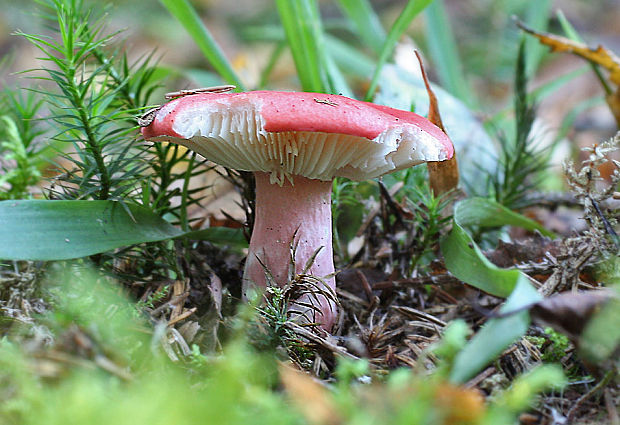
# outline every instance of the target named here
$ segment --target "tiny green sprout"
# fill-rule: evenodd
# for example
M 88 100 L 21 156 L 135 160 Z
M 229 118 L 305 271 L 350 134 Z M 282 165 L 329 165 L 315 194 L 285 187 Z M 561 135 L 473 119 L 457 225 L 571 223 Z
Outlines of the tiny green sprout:
M 557 332 L 548 326 L 546 329 L 545 327 L 545 332 L 548 336 L 550 344 L 545 350 L 542 356 L 542 360 L 545 362 L 558 362 L 565 356 L 570 344 L 568 337 L 562 334 Z
M 165 286 L 148 296 L 146 300 L 141 300 L 136 303 L 135 307 L 137 311 L 141 311 L 146 308 L 153 309 L 157 303 L 161 302 L 168 295 L 170 291 L 170 285 L 165 285 Z

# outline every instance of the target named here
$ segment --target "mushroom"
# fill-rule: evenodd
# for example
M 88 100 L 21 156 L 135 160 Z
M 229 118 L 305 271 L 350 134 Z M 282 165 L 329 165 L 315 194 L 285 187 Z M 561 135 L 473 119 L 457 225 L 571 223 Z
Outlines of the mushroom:
M 256 91 L 239 93 L 198 93 L 176 98 L 151 114 L 148 124 L 141 129 L 146 140 L 181 144 L 216 163 L 232 169 L 254 172 L 256 183 L 256 216 L 244 272 L 243 294 L 253 285 L 264 288 L 267 284 L 266 270 L 270 273 L 277 285 L 282 286 L 288 282 L 292 243 L 296 246 L 294 262 L 297 274 L 311 261 L 309 273 L 320 278 L 328 288 L 335 289 L 332 243 L 331 200 L 332 179 L 337 176 L 361 181 L 430 161 L 443 161 L 453 157 L 453 146 L 447 135 L 426 119 L 414 113 L 334 95 L 300 92 Z M 337 316 L 335 306 L 322 295 L 303 300 L 313 304 L 321 314 L 314 318 L 325 329 L 330 330 Z

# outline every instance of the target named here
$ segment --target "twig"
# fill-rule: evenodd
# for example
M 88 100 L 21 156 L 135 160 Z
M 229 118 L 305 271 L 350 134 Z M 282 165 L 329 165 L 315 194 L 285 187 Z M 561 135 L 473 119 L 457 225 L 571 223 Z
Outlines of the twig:
M 572 407 L 569 410 L 566 416 L 568 423 L 571 423 L 573 417 L 584 402 L 609 384 L 616 374 L 615 370 L 609 370 L 600 381 L 587 392 L 574 402 Z
M 430 322 L 443 328 L 447 325 L 447 323 L 439 319 L 434 316 L 419 310 L 415 309 L 411 307 L 403 306 L 392 306 L 392 308 L 396 310 L 402 314 L 408 317 L 420 318 L 428 322 Z
M 608 412 L 609 420 L 610 425 L 620 425 L 620 419 L 618 414 L 617 407 L 613 401 L 611 393 L 609 389 L 605 389 L 604 394 L 606 408 Z
M 492 367 L 489 367 L 467 382 L 464 385 L 465 388 L 473 388 L 489 377 L 494 374 L 497 370 L 494 366 L 490 366 Z
M 309 330 L 292 322 L 288 321 L 284 323 L 284 327 L 290 330 L 296 334 L 316 344 L 333 353 L 349 359 L 359 359 L 358 357 L 353 355 L 341 347 L 331 343 L 330 342 Z
M 440 285 L 453 284 L 459 284 L 462 282 L 457 278 L 447 273 L 442 274 L 423 276 L 413 278 L 383 281 L 372 284 L 372 290 L 405 288 L 412 287 L 418 287 L 430 284 Z
M 375 217 L 379 214 L 380 210 L 380 205 L 378 204 L 370 210 L 366 218 L 360 227 L 355 236 L 357 237 L 362 236 L 368 227 Z M 388 192 L 392 197 L 404 186 L 404 182 L 399 181 L 390 188 Z

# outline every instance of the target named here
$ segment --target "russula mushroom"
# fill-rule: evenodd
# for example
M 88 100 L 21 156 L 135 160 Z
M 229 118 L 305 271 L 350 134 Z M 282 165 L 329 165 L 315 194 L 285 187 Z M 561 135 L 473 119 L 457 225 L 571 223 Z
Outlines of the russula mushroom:
M 320 249 L 309 270 L 310 275 L 324 277 L 324 284 L 335 290 L 332 244 L 331 199 L 332 178 L 339 176 L 361 181 L 428 161 L 442 161 L 453 157 L 453 147 L 448 137 L 437 127 L 417 114 L 335 95 L 300 92 L 257 91 L 240 93 L 197 93 L 174 99 L 151 114 L 148 124 L 141 129 L 146 140 L 181 144 L 216 163 L 232 169 L 253 171 L 256 179 L 256 216 L 244 273 L 244 294 L 251 285 L 266 287 L 266 267 L 278 285 L 286 285 L 289 273 L 291 243 L 297 243 L 295 263 L 297 273 L 301 272 L 308 261 Z M 335 307 L 326 299 L 320 296 L 313 299 L 322 315 L 315 318 L 326 329 L 332 328 L 336 315 Z

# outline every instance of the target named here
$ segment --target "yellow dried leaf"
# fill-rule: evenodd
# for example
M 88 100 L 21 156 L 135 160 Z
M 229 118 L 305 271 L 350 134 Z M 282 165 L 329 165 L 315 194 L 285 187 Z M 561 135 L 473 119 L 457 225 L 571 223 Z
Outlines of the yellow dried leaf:
M 438 388 L 435 401 L 436 405 L 445 415 L 444 424 L 448 425 L 457 424 L 470 424 L 479 423 L 484 415 L 486 408 L 484 403 L 484 399 L 480 392 L 474 389 L 469 389 L 445 383 Z
M 279 370 L 281 381 L 287 393 L 293 402 L 305 417 L 309 423 L 319 425 L 336 425 L 342 422 L 341 418 L 335 405 L 329 396 L 327 389 L 317 382 L 304 372 L 297 370 L 293 365 L 281 363 Z
M 610 94 L 606 96 L 606 101 L 611 111 L 614 116 L 617 123 L 618 127 L 620 127 L 620 88 L 615 92 Z
M 577 42 L 564 37 L 548 33 L 540 32 L 528 27 L 521 22 L 517 21 L 517 24 L 521 29 L 537 38 L 541 43 L 550 47 L 553 52 L 565 52 L 574 54 L 602 67 L 609 71 L 609 79 L 615 84 L 620 86 L 620 58 L 613 52 L 600 45 L 596 48 L 592 48 L 582 43 Z

